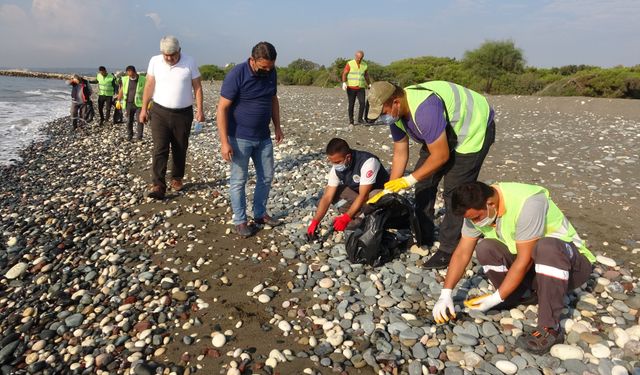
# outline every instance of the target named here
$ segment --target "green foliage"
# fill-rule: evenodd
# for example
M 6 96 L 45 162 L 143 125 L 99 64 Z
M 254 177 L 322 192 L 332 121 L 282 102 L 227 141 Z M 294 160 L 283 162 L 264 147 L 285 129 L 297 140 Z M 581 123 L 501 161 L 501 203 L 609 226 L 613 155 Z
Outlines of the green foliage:
M 405 59 L 394 61 L 387 66 L 367 60 L 369 76 L 372 81 L 387 80 L 404 87 L 432 80 L 442 80 L 454 82 L 479 92 L 489 92 L 495 94 L 573 96 L 587 96 L 621 98 L 640 98 L 640 65 L 629 67 L 616 67 L 607 69 L 586 65 L 572 65 L 550 68 L 525 67 L 522 51 L 516 47 L 513 41 L 487 41 L 475 50 L 467 51 L 462 62 L 453 58 L 426 56 Z M 324 87 L 338 87 L 342 81 L 342 72 L 349 59 L 338 57 L 330 66 L 326 67 L 300 57 L 285 67 L 277 67 L 280 85 L 310 85 Z M 200 69 L 203 79 L 221 80 L 236 64 L 228 64 L 223 68 L 213 65 L 202 65 Z
M 538 93 L 539 95 L 554 96 L 582 96 L 597 97 L 620 98 L 633 98 L 640 99 L 640 71 L 634 70 L 634 68 L 616 67 L 617 68 L 605 69 L 597 68 L 582 71 L 552 83 Z
M 223 69 L 215 65 L 203 65 L 199 67 L 202 80 L 208 81 L 209 80 L 223 80 L 226 73 Z
M 478 48 L 474 50 L 465 52 L 464 58 L 464 62 L 467 67 L 478 76 L 486 80 L 485 91 L 490 94 L 493 81 L 508 73 L 521 73 L 524 68 L 524 58 L 521 50 L 515 47 L 514 41 L 506 40 L 508 41 L 487 41 Z

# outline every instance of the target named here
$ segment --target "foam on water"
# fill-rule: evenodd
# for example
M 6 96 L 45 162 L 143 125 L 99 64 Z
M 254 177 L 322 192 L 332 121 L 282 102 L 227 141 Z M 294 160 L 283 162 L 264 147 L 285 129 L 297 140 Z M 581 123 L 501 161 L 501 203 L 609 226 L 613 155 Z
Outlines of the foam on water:
M 0 165 L 8 165 L 19 159 L 18 155 L 20 151 L 34 141 L 39 141 L 45 139 L 40 128 L 47 122 L 69 114 L 70 100 L 70 89 L 63 81 L 13 77 L 0 77 Z

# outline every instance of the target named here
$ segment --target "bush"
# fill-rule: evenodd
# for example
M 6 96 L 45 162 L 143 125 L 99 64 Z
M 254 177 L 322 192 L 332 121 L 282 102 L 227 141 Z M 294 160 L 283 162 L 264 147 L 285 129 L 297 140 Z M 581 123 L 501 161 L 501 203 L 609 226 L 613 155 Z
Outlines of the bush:
M 206 81 L 211 80 L 223 80 L 226 74 L 224 70 L 219 67 L 215 65 L 203 65 L 199 67 L 202 80 Z

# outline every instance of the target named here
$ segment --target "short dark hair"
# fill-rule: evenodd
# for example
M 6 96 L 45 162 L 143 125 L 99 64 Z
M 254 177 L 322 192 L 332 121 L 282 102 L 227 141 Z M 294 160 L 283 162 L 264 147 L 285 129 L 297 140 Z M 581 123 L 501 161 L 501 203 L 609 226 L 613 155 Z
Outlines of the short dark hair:
M 130 70 L 134 72 L 136 72 L 136 68 L 132 65 L 130 65 L 126 67 L 125 71 L 129 71 Z
M 102 66 L 101 66 L 97 69 L 100 71 L 106 71 L 106 67 Z
M 340 154 L 345 155 L 351 153 L 351 149 L 348 143 L 344 139 L 338 138 L 334 138 L 329 141 L 326 147 L 326 154 L 329 155 Z
M 255 60 L 259 59 L 263 59 L 271 61 L 276 61 L 277 53 L 275 48 L 270 42 L 262 41 L 254 46 L 251 53 L 251 57 Z
M 452 210 L 454 215 L 462 216 L 469 209 L 483 209 L 486 207 L 487 201 L 494 193 L 493 188 L 486 184 L 478 181 L 470 182 L 460 185 L 453 190 L 451 198 L 452 206 Z

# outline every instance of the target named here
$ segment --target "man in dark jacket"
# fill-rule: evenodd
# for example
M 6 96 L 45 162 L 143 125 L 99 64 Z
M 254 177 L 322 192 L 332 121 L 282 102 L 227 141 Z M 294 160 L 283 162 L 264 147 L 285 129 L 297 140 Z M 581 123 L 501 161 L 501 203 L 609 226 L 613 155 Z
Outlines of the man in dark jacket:
M 336 203 L 342 199 L 346 201 L 341 210 L 342 214 L 333 221 L 333 228 L 338 231 L 345 230 L 353 218 L 357 216 L 368 199 L 383 189 L 384 185 L 389 179 L 389 174 L 381 164 L 378 157 L 370 153 L 351 149 L 345 140 L 338 138 L 333 138 L 326 147 L 327 160 L 333 164 L 328 176 L 328 182 L 318 206 L 316 213 L 308 228 L 307 233 L 311 238 L 315 235 L 319 223 L 325 215 L 331 203 Z
M 87 114 L 87 109 L 91 102 L 91 97 L 92 91 L 88 81 L 77 74 L 75 74 L 68 83 L 72 86 L 71 94 L 72 100 L 71 109 L 70 113 L 72 120 L 73 129 L 77 129 L 79 119 L 82 123 L 92 121 L 83 115 Z

